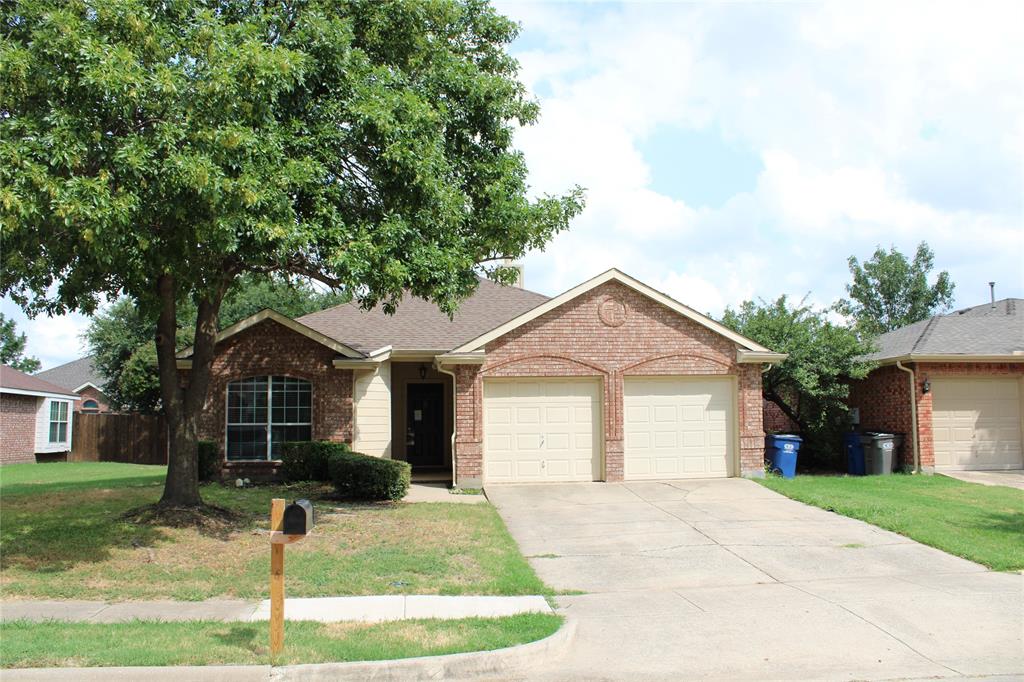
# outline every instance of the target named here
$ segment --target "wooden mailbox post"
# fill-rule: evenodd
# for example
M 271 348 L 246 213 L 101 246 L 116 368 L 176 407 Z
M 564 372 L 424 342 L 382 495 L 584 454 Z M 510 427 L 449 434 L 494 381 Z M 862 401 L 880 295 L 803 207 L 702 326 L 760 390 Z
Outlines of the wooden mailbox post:
M 285 545 L 300 541 L 305 538 L 312 528 L 313 521 L 312 506 L 308 500 L 299 500 L 288 506 L 288 526 L 286 534 L 286 507 L 284 499 L 274 498 L 271 502 L 270 527 L 271 556 L 270 573 L 270 651 L 273 656 L 282 651 L 284 640 L 284 553 Z

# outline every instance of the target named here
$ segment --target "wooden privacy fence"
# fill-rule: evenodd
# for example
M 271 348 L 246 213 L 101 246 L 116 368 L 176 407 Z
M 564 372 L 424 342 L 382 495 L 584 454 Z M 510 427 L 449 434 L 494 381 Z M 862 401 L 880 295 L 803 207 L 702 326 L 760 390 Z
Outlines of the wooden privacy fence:
M 161 415 L 90 413 L 75 412 L 72 435 L 72 447 L 68 461 L 117 462 L 144 464 L 167 464 L 167 432 L 165 420 Z

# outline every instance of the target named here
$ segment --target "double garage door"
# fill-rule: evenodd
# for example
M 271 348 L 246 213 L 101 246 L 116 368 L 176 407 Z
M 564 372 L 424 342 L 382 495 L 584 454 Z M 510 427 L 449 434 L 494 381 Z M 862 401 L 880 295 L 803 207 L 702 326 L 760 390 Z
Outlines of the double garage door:
M 593 481 L 603 479 L 602 442 L 602 385 L 598 379 L 533 378 L 529 379 L 489 379 L 484 381 L 484 478 L 486 483 L 525 482 Z M 636 377 L 624 381 L 624 477 L 629 480 L 718 477 L 728 476 L 732 457 L 734 425 L 732 380 L 728 378 Z
M 1013 379 L 937 378 L 932 381 L 933 406 L 932 419 L 935 464 L 937 468 L 989 470 L 1021 468 L 1024 464 L 1022 452 L 1020 380 Z

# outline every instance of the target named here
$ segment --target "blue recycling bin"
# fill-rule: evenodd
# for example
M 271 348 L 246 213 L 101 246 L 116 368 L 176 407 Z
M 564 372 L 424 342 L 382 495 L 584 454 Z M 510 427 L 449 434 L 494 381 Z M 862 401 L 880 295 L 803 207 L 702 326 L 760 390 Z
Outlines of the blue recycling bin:
M 766 437 L 766 449 L 772 470 L 781 473 L 783 478 L 790 479 L 795 478 L 798 452 L 803 441 L 800 436 L 789 434 L 777 434 Z
M 861 434 L 854 432 L 847 432 L 844 437 L 844 444 L 847 456 L 848 471 L 849 475 L 862 476 L 866 474 L 866 469 L 865 452 Z

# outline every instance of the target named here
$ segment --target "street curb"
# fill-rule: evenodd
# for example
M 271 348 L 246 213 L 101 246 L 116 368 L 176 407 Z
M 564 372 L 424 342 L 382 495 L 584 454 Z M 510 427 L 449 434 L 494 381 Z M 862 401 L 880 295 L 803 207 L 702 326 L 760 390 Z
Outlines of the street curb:
M 559 630 L 546 638 L 524 644 L 497 650 L 403 659 L 359 662 L 291 665 L 272 668 L 270 679 L 274 682 L 326 682 L 343 680 L 384 682 L 414 680 L 464 679 L 485 675 L 519 672 L 564 654 L 576 635 L 576 621 L 567 619 Z
M 308 664 L 273 667 L 267 665 L 251 666 L 218 666 L 114 667 L 3 669 L 2 674 L 3 682 L 41 682 L 53 680 L 73 680 L 77 682 L 111 682 L 145 680 L 149 682 L 180 682 L 184 680 L 199 682 L 322 682 L 351 680 L 384 682 L 414 680 L 463 679 L 487 675 L 522 672 L 564 654 L 575 637 L 576 621 L 567 619 L 557 631 L 546 638 L 520 645 L 496 650 L 390 660 L 343 663 Z

